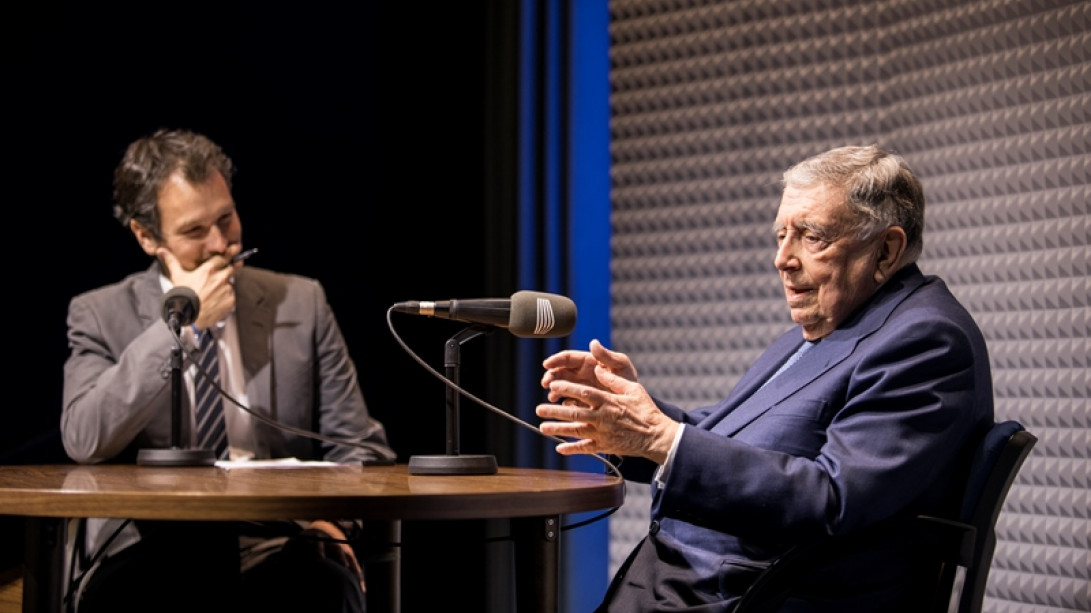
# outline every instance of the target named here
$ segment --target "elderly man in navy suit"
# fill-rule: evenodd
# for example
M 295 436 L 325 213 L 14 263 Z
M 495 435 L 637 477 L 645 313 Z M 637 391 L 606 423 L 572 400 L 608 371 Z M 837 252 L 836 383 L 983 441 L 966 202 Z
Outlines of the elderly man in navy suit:
M 782 197 L 773 228 L 776 247 L 774 262 L 795 327 L 773 342 L 722 402 L 687 412 L 650 395 L 640 383 L 630 358 L 592 341 L 588 351 L 565 350 L 545 359 L 543 381 L 550 403 L 537 406 L 542 433 L 569 438 L 556 448 L 561 454 L 598 453 L 621 456 L 620 468 L 626 479 L 652 483 L 651 529 L 616 574 L 598 611 L 632 613 L 656 611 L 727 612 L 768 563 L 793 545 L 830 535 L 858 534 L 918 514 L 949 515 L 957 506 L 972 444 L 994 420 L 990 367 L 985 340 L 971 316 L 939 278 L 924 275 L 915 263 L 923 247 L 924 197 L 920 182 L 902 158 L 876 146 L 836 148 L 803 161 L 784 172 Z M 816 571 L 784 608 L 791 611 L 852 613 L 916 611 L 913 556 L 876 538 L 866 548 Z

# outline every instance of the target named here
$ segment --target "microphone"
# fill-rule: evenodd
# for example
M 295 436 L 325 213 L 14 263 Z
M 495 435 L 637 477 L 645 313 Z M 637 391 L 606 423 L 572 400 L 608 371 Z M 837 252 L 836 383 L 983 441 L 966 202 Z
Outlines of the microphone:
M 562 337 L 571 333 L 576 323 L 576 306 L 570 298 L 554 294 L 524 290 L 515 293 L 509 298 L 493 298 L 440 301 L 412 301 L 395 303 L 392 311 L 506 328 L 515 336 L 523 337 L 544 338 Z
M 196 320 L 200 305 L 199 297 L 192 289 L 182 286 L 175 286 L 165 293 L 162 300 L 162 317 L 176 333 L 181 327 L 191 324 Z
M 181 441 L 182 423 L 182 397 L 183 391 L 182 368 L 183 362 L 181 342 L 178 337 L 181 328 L 194 322 L 199 311 L 200 303 L 199 297 L 191 288 L 176 285 L 164 294 L 161 304 L 161 313 L 171 330 L 175 341 L 171 349 L 170 369 L 171 431 L 171 446 L 165 449 L 147 448 L 139 450 L 137 457 L 137 465 L 174 466 L 199 466 L 214 465 L 216 459 L 212 449 L 190 449 L 184 448 Z

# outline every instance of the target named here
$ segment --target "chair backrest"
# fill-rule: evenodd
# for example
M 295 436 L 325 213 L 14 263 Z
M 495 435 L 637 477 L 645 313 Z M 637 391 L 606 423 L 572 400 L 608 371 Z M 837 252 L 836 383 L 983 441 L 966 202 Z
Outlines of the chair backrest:
M 980 613 L 986 584 L 996 544 L 996 523 L 1011 486 L 1037 439 L 1015 420 L 996 423 L 987 433 L 978 447 L 972 462 L 960 516 L 961 522 L 973 527 L 976 535 L 971 549 L 959 561 L 965 572 L 958 600 L 957 613 Z M 953 574 L 947 574 L 941 581 L 953 588 Z
M 874 538 L 895 540 L 927 555 L 936 565 L 939 573 L 925 578 L 931 590 L 931 607 L 921 613 L 951 613 L 950 605 L 957 602 L 956 613 L 980 613 L 987 579 L 996 543 L 995 525 L 1011 485 L 1037 439 L 1015 420 L 994 424 L 975 449 L 964 491 L 960 515 L 957 519 L 920 516 L 908 525 L 898 524 L 873 533 L 830 538 L 793 548 L 762 573 L 734 609 L 734 613 L 770 613 L 778 611 L 796 584 L 805 579 L 817 567 L 840 555 L 851 553 L 862 543 Z M 956 589 L 958 568 L 962 571 L 961 587 Z

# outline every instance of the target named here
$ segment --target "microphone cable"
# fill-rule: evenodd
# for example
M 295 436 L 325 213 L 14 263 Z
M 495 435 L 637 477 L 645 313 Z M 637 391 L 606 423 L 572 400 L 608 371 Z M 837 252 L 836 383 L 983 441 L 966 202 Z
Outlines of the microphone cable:
M 461 395 L 494 413 L 512 422 L 552 441 L 560 443 L 570 442 L 564 438 L 544 433 L 537 427 L 493 405 L 471 393 L 449 379 L 431 366 L 412 350 L 396 331 L 392 321 L 391 314 L 395 312 L 393 306 L 387 310 L 386 317 L 388 326 L 395 340 L 408 355 L 430 374 Z M 618 506 L 580 522 L 572 524 L 561 526 L 561 530 L 567 530 L 577 528 L 601 520 L 616 512 L 621 507 Z M 586 454 L 603 463 L 612 475 L 622 478 L 623 496 L 624 500 L 625 481 L 617 467 L 606 458 L 598 454 Z
M 259 421 L 275 428 L 305 437 L 333 444 L 357 447 L 374 452 L 377 456 L 378 463 L 389 464 L 395 462 L 397 456 L 392 456 L 390 451 L 382 446 L 368 441 L 349 441 L 328 436 L 308 430 L 298 428 L 280 423 L 266 416 L 260 414 L 245 406 L 222 388 L 219 381 L 208 372 L 200 362 L 196 351 L 188 351 L 179 334 L 168 325 L 169 330 L 177 345 L 199 371 L 200 375 L 209 381 L 220 396 Z
M 349 441 L 327 436 L 311 431 L 283 424 L 250 409 L 224 390 L 220 384 L 200 363 L 196 351 L 189 351 L 179 335 L 168 325 L 169 330 L 175 342 L 195 366 L 202 377 L 208 379 L 219 394 L 240 409 L 259 421 L 275 428 L 309 438 L 333 444 L 359 447 L 376 453 L 381 462 L 387 464 L 395 462 L 396 458 L 385 448 L 369 441 Z M 387 311 L 386 316 L 388 327 L 396 341 L 410 357 L 429 373 L 460 394 L 494 413 L 555 442 L 561 443 L 568 442 L 563 438 L 543 433 L 539 428 L 504 411 L 480 398 L 456 384 L 430 366 L 411 349 L 397 333 L 394 327 L 391 316 L 394 311 L 391 306 Z M 570 530 L 599 521 L 615 513 L 621 506 L 617 506 L 577 523 L 561 526 L 561 530 Z M 611 474 L 622 479 L 623 495 L 624 500 L 626 483 L 617 467 L 607 459 L 597 454 L 587 454 L 604 464 Z

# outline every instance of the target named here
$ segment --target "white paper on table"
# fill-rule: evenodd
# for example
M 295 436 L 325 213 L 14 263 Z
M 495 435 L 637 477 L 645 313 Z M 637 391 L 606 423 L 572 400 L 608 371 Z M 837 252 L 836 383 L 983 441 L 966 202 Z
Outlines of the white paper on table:
M 250 459 L 242 460 L 219 460 L 215 462 L 215 466 L 226 469 L 245 468 L 271 468 L 275 469 L 319 467 L 326 466 L 343 466 L 337 462 L 325 461 L 303 461 L 293 457 L 291 458 L 285 458 L 262 460 L 254 460 Z

